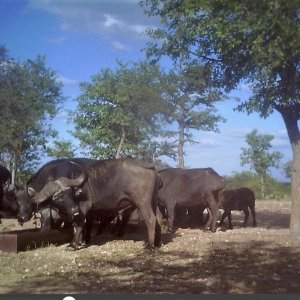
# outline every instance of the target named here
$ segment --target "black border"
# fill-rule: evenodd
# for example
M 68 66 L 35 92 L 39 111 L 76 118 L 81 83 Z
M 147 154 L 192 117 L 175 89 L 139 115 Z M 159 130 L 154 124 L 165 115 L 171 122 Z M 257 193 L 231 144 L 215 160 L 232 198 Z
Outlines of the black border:
M 200 299 L 209 300 L 236 300 L 240 299 L 253 300 L 300 300 L 300 294 L 204 294 L 155 294 L 151 295 L 139 294 L 95 294 L 91 295 L 85 294 L 0 294 L 0 300 L 36 300 L 40 299 L 47 300 L 64 300 L 64 298 L 68 296 L 72 296 L 76 300 L 97 300 L 102 299 L 115 300 L 113 299 L 122 300 L 129 300 L 147 299 L 177 300 Z

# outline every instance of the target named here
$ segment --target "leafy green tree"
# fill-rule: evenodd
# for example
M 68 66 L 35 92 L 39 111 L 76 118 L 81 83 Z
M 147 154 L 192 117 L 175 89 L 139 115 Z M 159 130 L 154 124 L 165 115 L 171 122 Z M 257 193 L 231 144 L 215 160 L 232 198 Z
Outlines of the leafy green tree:
M 164 108 L 161 99 L 160 79 L 161 73 L 157 65 L 151 65 L 146 62 L 134 63 L 130 66 L 119 62 L 117 70 L 105 69 L 101 70 L 100 73 L 92 77 L 92 83 L 81 83 L 82 94 L 79 98 L 79 107 L 74 120 L 76 127 L 75 136 L 78 137 L 81 143 L 93 157 L 118 158 L 123 155 L 135 155 L 139 150 L 139 146 L 157 131 L 157 120 L 159 112 Z
M 264 199 L 265 197 L 265 185 L 266 179 L 268 172 L 271 167 L 279 168 L 279 162 L 283 155 L 277 151 L 272 153 L 269 151 L 272 146 L 270 142 L 273 140 L 274 136 L 266 134 L 258 134 L 256 128 L 252 132 L 246 135 L 246 141 L 249 146 L 248 148 L 242 148 L 241 161 L 241 165 L 249 165 L 258 174 L 260 178 L 261 188 L 261 198 Z
M 193 63 L 183 68 L 178 72 L 172 71 L 166 76 L 167 78 L 163 97 L 169 107 L 166 117 L 168 123 L 176 123 L 178 129 L 168 132 L 169 137 L 178 137 L 177 143 L 178 165 L 180 168 L 184 168 L 184 147 L 185 143 L 196 143 L 190 130 L 218 131 L 217 123 L 225 120 L 220 116 L 216 114 L 215 103 L 223 99 L 223 97 L 219 89 L 215 88 L 214 87 L 209 77 L 209 73 L 207 69 L 197 65 L 194 61 Z
M 34 60 L 28 60 L 24 62 L 20 62 L 10 59 L 4 59 L 0 64 L 0 149 L 1 157 L 10 169 L 14 180 L 17 171 L 21 172 L 34 167 L 42 152 L 45 147 L 48 137 L 53 136 L 55 132 L 51 128 L 51 120 L 55 115 L 57 111 L 57 106 L 63 99 L 61 92 L 61 84 L 56 80 L 56 76 L 54 72 L 46 67 L 44 57 L 38 57 Z
M 47 153 L 49 157 L 58 158 L 56 159 L 65 158 L 71 158 L 75 156 L 75 152 L 76 150 L 73 145 L 71 141 L 69 141 L 59 140 L 61 141 L 55 140 L 52 147 L 47 147 Z
M 283 170 L 286 177 L 290 179 L 292 178 L 292 173 L 293 161 L 290 161 L 286 162 L 283 166 Z
M 196 58 L 200 63 L 212 68 L 215 81 L 220 83 L 228 91 L 234 89 L 243 80 L 252 87 L 253 95 L 238 107 L 239 109 L 250 113 L 256 111 L 265 119 L 275 110 L 280 113 L 285 123 L 293 152 L 292 193 L 292 209 L 290 227 L 291 238 L 300 238 L 300 199 L 298 191 L 300 184 L 300 134 L 298 123 L 300 116 L 300 57 L 299 0 L 260 0 L 246 0 L 242 1 L 222 0 L 191 0 L 187 1 L 183 0 L 174 1 L 170 0 L 146 0 L 141 2 L 149 16 L 160 16 L 164 27 L 148 31 L 149 35 L 153 38 L 153 42 L 149 43 L 147 53 L 156 59 L 166 54 L 176 61 L 186 62 Z
M 167 141 L 162 141 L 158 142 L 154 140 L 149 139 L 144 141 L 139 145 L 140 149 L 139 152 L 142 160 L 150 162 L 156 164 L 156 162 L 159 162 L 159 157 L 162 156 L 167 156 L 175 160 L 176 160 L 176 152 L 174 149 L 174 145 L 171 143 Z

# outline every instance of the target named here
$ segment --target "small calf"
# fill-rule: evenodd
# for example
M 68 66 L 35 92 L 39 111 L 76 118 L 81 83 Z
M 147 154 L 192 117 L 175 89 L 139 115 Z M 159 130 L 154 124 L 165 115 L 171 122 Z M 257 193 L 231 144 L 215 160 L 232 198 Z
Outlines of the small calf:
M 224 212 L 221 218 L 219 225 L 220 227 L 223 223 L 225 218 L 228 217 L 229 226 L 228 227 L 229 229 L 233 229 L 231 218 L 231 211 L 233 210 L 244 211 L 245 216 L 244 221 L 244 226 L 246 226 L 248 220 L 249 214 L 249 208 L 252 216 L 253 223 L 253 227 L 257 226 L 255 215 L 255 196 L 253 191 L 248 188 L 244 187 L 236 189 L 229 190 L 225 190 L 219 193 L 219 207 L 224 210 Z

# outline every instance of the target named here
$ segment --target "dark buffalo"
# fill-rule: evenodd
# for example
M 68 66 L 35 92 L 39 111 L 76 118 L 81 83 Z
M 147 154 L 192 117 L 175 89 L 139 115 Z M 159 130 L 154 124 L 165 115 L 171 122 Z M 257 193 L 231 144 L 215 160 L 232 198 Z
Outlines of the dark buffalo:
M 96 236 L 101 234 L 110 226 L 110 233 L 119 237 L 121 237 L 125 234 L 127 225 L 129 221 L 131 214 L 135 209 L 135 207 L 130 207 L 120 211 L 105 211 L 107 210 L 99 211 L 92 211 L 87 215 L 86 224 L 86 228 L 84 236 L 84 242 L 89 243 L 91 239 L 91 235 L 93 227 L 97 228 Z
M 254 228 L 257 224 L 255 214 L 255 195 L 253 191 L 248 188 L 245 187 L 236 189 L 228 190 L 223 190 L 219 195 L 220 206 L 224 211 L 219 224 L 221 226 L 227 216 L 228 218 L 228 228 L 233 230 L 231 215 L 231 211 L 234 210 L 243 211 L 245 215 L 244 222 L 244 226 L 246 226 L 248 220 L 249 214 L 249 209 L 250 209 L 252 217 Z
M 0 164 L 0 217 L 3 218 L 12 217 L 16 215 L 16 202 L 13 191 L 9 189 L 12 179 L 11 173 L 7 168 Z M 1 218 L 0 221 L 1 223 Z
M 6 191 L 11 183 L 12 178 L 11 173 L 7 168 L 0 164 L 0 203 L 1 203 L 3 196 L 4 192 Z
M 82 167 L 86 167 L 94 163 L 97 160 L 84 158 L 75 158 L 71 160 L 69 159 L 60 159 L 54 160 L 46 164 L 37 171 L 27 182 L 25 190 L 21 190 L 16 193 L 18 202 L 18 219 L 21 224 L 29 220 L 35 211 L 40 216 L 41 228 L 43 230 L 47 230 L 53 228 L 59 228 L 62 224 L 71 225 L 74 217 L 78 212 L 78 206 L 72 199 L 62 202 L 55 194 L 53 201 L 48 200 L 38 207 L 37 206 L 32 199 L 36 193 L 39 193 L 48 182 L 55 180 L 61 177 L 75 178 L 82 173 Z M 63 193 L 73 195 L 73 191 L 67 189 Z
M 77 179 L 60 178 L 47 184 L 34 198 L 35 203 L 41 203 L 46 199 L 58 194 L 62 202 L 68 201 L 70 196 L 63 191 L 70 189 L 76 189 L 81 192 L 76 194 L 79 205 L 79 214 L 74 223 L 74 236 L 71 245 L 74 249 L 78 249 L 80 243 L 80 239 L 85 221 L 88 215 L 102 211 L 115 212 L 137 208 L 141 214 L 146 224 L 148 232 L 148 246 L 151 250 L 156 246 L 160 246 L 160 227 L 157 222 L 156 218 L 157 200 L 157 190 L 159 186 L 159 177 L 152 164 L 145 163 L 131 158 L 125 159 L 115 159 L 98 161 L 86 168 L 82 168 L 82 173 Z
M 206 205 L 200 204 L 189 208 L 178 206 L 175 209 L 174 221 L 174 225 L 175 227 L 186 228 L 188 227 L 193 228 L 198 228 L 198 227 L 206 224 L 207 223 L 207 219 L 205 214 L 204 213 L 205 209 L 207 208 Z
M 8 190 L 4 191 L 1 203 L 0 204 L 0 218 L 17 218 L 18 210 L 18 208 L 17 201 L 15 193 L 15 189 L 10 189 L 12 190 Z M 0 221 L 1 223 L 1 219 Z
M 158 193 L 158 197 L 159 205 L 166 208 L 168 217 L 168 226 L 170 231 L 174 231 L 174 223 L 175 207 L 182 207 L 193 210 L 193 207 L 198 207 L 202 205 L 209 208 L 209 219 L 206 224 L 205 229 L 208 229 L 208 226 L 211 225 L 210 229 L 214 232 L 216 231 L 216 223 L 219 215 L 218 204 L 218 200 L 217 196 L 220 190 L 224 188 L 225 184 L 225 180 L 211 168 L 186 169 L 172 168 L 168 168 L 158 172 L 163 184 Z M 201 212 L 199 209 L 199 219 L 201 216 Z

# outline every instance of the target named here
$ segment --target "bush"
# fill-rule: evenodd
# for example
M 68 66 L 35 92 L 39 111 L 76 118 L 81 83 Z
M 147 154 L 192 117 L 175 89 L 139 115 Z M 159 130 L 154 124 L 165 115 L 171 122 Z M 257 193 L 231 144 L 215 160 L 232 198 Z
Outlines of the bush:
M 231 176 L 224 176 L 227 182 L 226 189 L 233 189 L 243 187 L 247 187 L 251 189 L 255 193 L 256 199 L 261 199 L 261 192 L 260 177 L 255 174 L 251 172 L 242 172 L 240 173 L 235 173 Z M 265 199 L 280 200 L 287 197 L 290 197 L 291 193 L 291 188 L 290 183 L 285 183 L 279 182 L 272 177 L 267 175 L 266 182 L 266 195 Z

